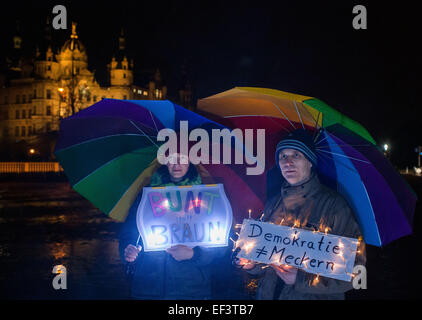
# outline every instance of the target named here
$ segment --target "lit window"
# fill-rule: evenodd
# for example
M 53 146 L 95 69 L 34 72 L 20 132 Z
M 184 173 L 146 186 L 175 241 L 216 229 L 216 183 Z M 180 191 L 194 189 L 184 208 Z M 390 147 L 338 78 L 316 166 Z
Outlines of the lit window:
M 143 91 L 143 95 L 146 96 L 148 95 L 148 92 L 147 91 Z
M 139 90 L 138 88 L 138 94 L 142 94 L 142 90 Z

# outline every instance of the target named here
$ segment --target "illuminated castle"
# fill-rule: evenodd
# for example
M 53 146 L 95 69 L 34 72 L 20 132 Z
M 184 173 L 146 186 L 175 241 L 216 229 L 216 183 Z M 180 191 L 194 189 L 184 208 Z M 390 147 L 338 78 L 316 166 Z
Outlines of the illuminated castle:
M 126 41 L 122 30 L 118 40 L 118 49 L 107 66 L 109 79 L 109 86 L 105 87 L 100 85 L 95 78 L 94 73 L 88 70 L 88 59 L 85 47 L 79 39 L 76 29 L 76 24 L 73 22 L 70 37 L 56 53 L 53 50 L 50 25 L 47 21 L 44 43 L 36 48 L 35 57 L 25 58 L 22 53 L 22 38 L 18 29 L 13 39 L 13 48 L 6 60 L 0 80 L 0 139 L 15 142 L 23 140 L 29 143 L 35 141 L 37 135 L 57 131 L 60 119 L 71 115 L 81 110 L 104 98 L 125 99 L 166 99 L 167 93 L 167 87 L 163 84 L 158 69 L 152 78 L 148 80 L 144 87 L 134 85 L 133 73 L 134 63 L 126 54 Z

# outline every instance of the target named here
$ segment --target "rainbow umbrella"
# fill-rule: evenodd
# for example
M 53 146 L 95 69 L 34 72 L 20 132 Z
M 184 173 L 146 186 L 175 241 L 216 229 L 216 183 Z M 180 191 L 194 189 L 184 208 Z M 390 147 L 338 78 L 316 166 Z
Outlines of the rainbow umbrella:
M 108 216 L 119 221 L 124 221 L 130 207 L 139 191 L 148 184 L 152 175 L 160 166 L 156 158 L 158 149 L 161 143 L 157 142 L 157 133 L 164 128 L 178 129 L 179 121 L 187 120 L 192 129 L 197 128 L 220 128 L 221 126 L 207 119 L 169 101 L 162 101 L 140 100 L 135 101 L 108 99 L 104 99 L 70 117 L 61 120 L 59 136 L 55 150 L 55 154 L 73 188 Z M 200 174 L 206 176 L 207 172 L 200 167 Z
M 275 166 L 274 152 L 277 142 L 287 133 L 298 128 L 304 128 L 313 134 L 317 149 L 319 175 L 322 182 L 341 193 L 353 208 L 361 228 L 366 243 L 378 246 L 385 245 L 412 232 L 412 223 L 416 202 L 416 195 L 375 145 L 375 141 L 363 126 L 341 114 L 318 99 L 270 89 L 256 88 L 235 88 L 198 101 L 198 109 L 206 116 L 230 128 L 253 129 L 266 129 L 266 170 Z M 267 185 L 267 174 L 250 179 L 249 186 L 263 203 L 265 192 L 263 186 Z M 254 205 L 253 201 L 245 198 L 245 205 Z M 253 207 L 259 211 L 263 207 Z

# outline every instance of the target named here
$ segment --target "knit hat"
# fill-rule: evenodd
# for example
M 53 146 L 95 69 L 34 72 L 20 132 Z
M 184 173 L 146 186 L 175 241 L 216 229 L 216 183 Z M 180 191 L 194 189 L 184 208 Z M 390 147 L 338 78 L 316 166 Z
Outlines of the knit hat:
M 275 156 L 276 164 L 279 165 L 279 152 L 284 149 L 292 149 L 297 150 L 303 153 L 306 158 L 312 163 L 315 168 L 317 167 L 317 161 L 316 150 L 314 142 L 311 135 L 304 129 L 297 129 L 284 136 L 278 143 L 276 149 Z

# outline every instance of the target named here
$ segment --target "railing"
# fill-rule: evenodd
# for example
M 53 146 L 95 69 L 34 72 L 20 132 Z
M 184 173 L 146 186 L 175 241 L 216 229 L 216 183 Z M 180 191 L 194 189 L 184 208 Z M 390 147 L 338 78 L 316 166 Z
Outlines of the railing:
M 58 162 L 0 162 L 0 174 L 3 173 L 36 173 L 57 172 L 62 172 L 63 169 Z

